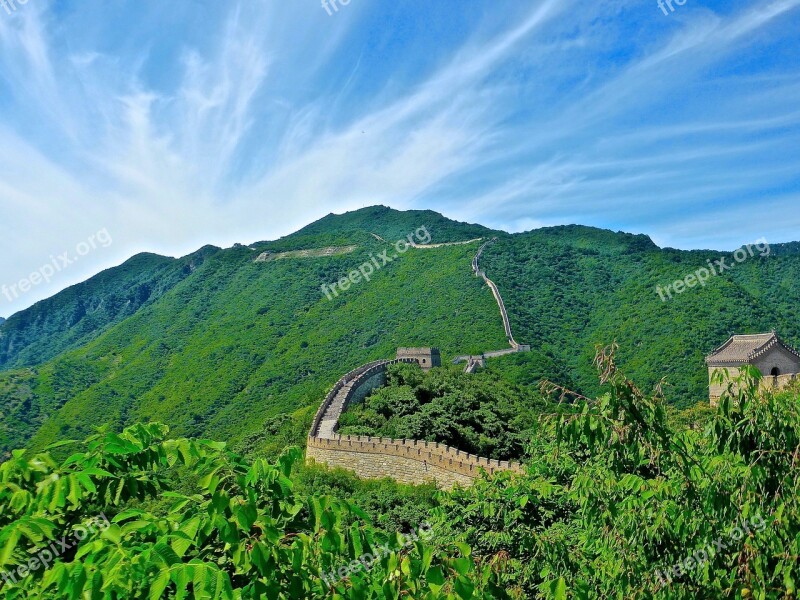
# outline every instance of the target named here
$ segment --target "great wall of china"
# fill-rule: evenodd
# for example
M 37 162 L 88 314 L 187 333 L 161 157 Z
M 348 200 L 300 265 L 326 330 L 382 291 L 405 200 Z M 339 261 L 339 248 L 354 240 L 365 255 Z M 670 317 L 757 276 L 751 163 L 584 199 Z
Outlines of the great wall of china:
M 388 366 L 402 362 L 419 362 L 412 358 L 399 357 L 394 360 L 375 361 L 358 368 L 342 377 L 330 391 L 314 417 L 307 441 L 306 460 L 354 471 L 361 478 L 379 478 L 390 477 L 402 483 L 412 484 L 433 481 L 441 488 L 450 489 L 456 485 L 468 486 L 484 471 L 491 475 L 501 471 L 521 472 L 522 468 L 519 463 L 479 457 L 443 444 L 414 440 L 400 440 L 362 436 L 341 436 L 337 434 L 339 418 L 350 404 L 361 401 L 373 390 L 386 384 L 386 374 Z M 531 347 L 518 344 L 513 337 L 507 312 L 498 288 L 479 268 L 480 257 L 489 241 L 482 245 L 472 263 L 475 275 L 484 279 L 497 301 L 511 348 L 497 351 L 486 352 L 481 355 L 456 357 L 454 363 L 467 362 L 466 372 L 473 372 L 489 358 L 517 352 L 529 351 Z M 420 365 L 429 368 L 432 364 L 420 360 Z
M 453 360 L 454 364 L 466 362 L 465 373 L 473 373 L 480 367 L 484 367 L 488 358 L 494 358 L 514 353 L 530 351 L 530 346 L 518 344 L 514 339 L 509 317 L 502 297 L 496 284 L 486 276 L 485 272 L 480 269 L 479 262 L 486 246 L 498 239 L 494 238 L 482 244 L 473 260 L 472 265 L 473 273 L 484 280 L 491 290 L 498 305 L 503 323 L 506 336 L 511 347 L 507 349 L 485 352 L 480 355 L 466 355 L 458 356 Z

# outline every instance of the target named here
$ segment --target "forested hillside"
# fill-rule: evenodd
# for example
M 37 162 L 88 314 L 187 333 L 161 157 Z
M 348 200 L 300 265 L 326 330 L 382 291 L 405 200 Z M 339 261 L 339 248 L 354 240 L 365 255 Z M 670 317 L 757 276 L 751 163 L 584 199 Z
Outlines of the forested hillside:
M 788 341 L 800 347 L 800 251 L 797 243 L 769 246 L 767 257 L 755 249 L 752 256 L 738 264 L 730 252 L 659 249 L 649 238 L 577 226 L 548 228 L 502 238 L 485 250 L 482 264 L 503 295 L 517 341 L 531 343 L 570 373 L 577 389 L 591 396 L 597 391 L 597 377 L 590 364 L 597 345 L 619 341 L 619 364 L 641 385 L 650 388 L 666 377 L 666 399 L 684 407 L 707 398 L 708 375 L 703 358 L 733 334 L 777 331 Z M 732 268 L 684 292 L 659 295 L 657 285 L 663 288 L 723 258 Z
M 371 209 L 342 217 L 309 248 L 344 241 L 360 246 L 353 254 L 323 258 L 254 262 L 260 252 L 290 247 L 288 239 L 215 252 L 172 289 L 89 342 L 42 365 L 0 373 L 1 410 L 8 415 L 0 435 L 0 448 L 6 451 L 30 443 L 38 448 L 58 439 L 80 437 L 101 421 L 120 427 L 143 419 L 167 421 L 179 435 L 214 437 L 277 452 L 288 442 L 299 442 L 326 390 L 344 373 L 370 360 L 393 356 L 398 345 L 436 345 L 446 356 L 506 346 L 494 299 L 470 273 L 469 264 L 478 244 L 423 250 L 411 249 L 376 271 L 373 276 L 329 301 L 321 290 L 388 249 L 390 258 L 397 250 L 369 234 L 374 233 L 394 242 L 433 222 L 429 230 L 434 242 L 468 240 L 476 234 L 475 227 L 430 219 L 430 213 L 389 213 L 385 224 L 373 217 L 387 209 Z M 350 219 L 359 220 L 371 214 L 370 232 L 352 227 Z
M 330 218 L 278 241 L 202 251 L 181 260 L 144 255 L 11 318 L 0 330 L 25 342 L 0 373 L 0 509 L 0 564 L 4 597 L 183 597 L 502 598 L 782 598 L 796 594 L 798 472 L 792 461 L 800 446 L 797 389 L 774 398 L 746 380 L 736 400 L 725 399 L 718 410 L 673 411 L 667 404 L 706 403 L 704 354 L 735 332 L 775 329 L 797 342 L 799 246 L 780 245 L 664 302 L 656 291 L 719 258 L 723 253 L 661 250 L 647 238 L 575 226 L 545 229 L 512 236 L 418 212 L 398 212 L 378 207 Z M 327 389 L 344 373 L 370 360 L 391 357 L 397 346 L 439 345 L 445 358 L 507 347 L 497 303 L 469 266 L 481 242 L 400 252 L 392 243 L 424 228 L 434 243 L 494 237 L 479 266 L 501 287 L 517 341 L 533 345 L 532 351 L 490 360 L 485 372 L 466 376 L 453 366 L 426 374 L 407 365 L 393 370 L 391 384 L 345 415 L 343 425 L 362 431 L 463 443 L 470 451 L 524 460 L 525 474 L 477 480 L 471 489 L 434 493 L 431 487 L 409 488 L 385 481 L 360 482 L 348 473 L 295 462 L 309 424 Z M 329 300 L 322 289 L 383 254 L 391 260 Z M 29 558 L 63 535 L 75 535 L 74 545 L 30 571 Z M 260 254 L 331 247 L 356 246 L 352 252 L 327 256 L 320 252 L 259 262 Z M 643 393 L 617 366 L 631 372 L 645 391 L 666 376 L 665 395 Z M 538 387 L 545 378 L 588 396 Z M 72 323 L 69 312 L 90 302 L 96 308 Z M 622 347 L 596 355 L 594 345 L 616 339 Z M 724 551 L 702 554 L 717 539 L 725 543 Z
M 670 425 L 663 397 L 645 395 L 616 368 L 612 349 L 604 349 L 595 360 L 605 392 L 595 400 L 571 395 L 571 411 L 540 418 L 538 433 L 531 438 L 524 474 L 479 478 L 472 487 L 429 495 L 429 489 L 407 490 L 382 482 L 357 483 L 343 473 L 298 465 L 299 451 L 287 450 L 274 465 L 230 452 L 224 443 L 170 437 L 166 425 L 136 425 L 119 434 L 103 429 L 82 443 L 67 443 L 71 456 L 62 462 L 49 455 L 18 452 L 0 465 L 0 591 L 9 599 L 145 598 L 282 599 L 321 598 L 358 600 L 411 598 L 431 600 L 649 598 L 661 600 L 695 600 L 699 598 L 778 600 L 795 597 L 799 573 L 800 474 L 794 462 L 800 451 L 800 416 L 797 389 L 780 395 L 758 394 L 756 381 L 745 375 L 736 398 L 725 398 L 706 424 L 688 429 Z
M 88 342 L 110 326 L 132 315 L 147 303 L 152 303 L 196 270 L 217 248 L 208 246 L 184 258 L 176 259 L 150 254 L 137 255 L 118 267 L 107 270 L 80 284 L 71 287 L 12 316 L 0 332 L 0 368 L 8 368 L 37 365 L 65 351 Z
M 507 347 L 497 306 L 487 288 L 469 272 L 478 244 L 408 251 L 330 301 L 321 290 L 386 251 L 396 254 L 391 244 L 426 226 L 433 243 L 498 237 L 485 251 L 481 266 L 501 288 L 517 341 L 533 345 L 533 353 L 490 362 L 509 382 L 530 387 L 545 377 L 591 395 L 598 389 L 591 362 L 597 344 L 619 340 L 619 363 L 648 389 L 665 376 L 667 400 L 684 407 L 707 399 L 707 374 L 702 358 L 731 334 L 776 329 L 791 342 L 800 342 L 800 254 L 797 243 L 772 247 L 769 257 L 756 256 L 706 283 L 663 303 L 656 290 L 725 255 L 721 252 L 661 250 L 647 238 L 577 226 L 548 228 L 514 236 L 452 221 L 429 211 L 395 211 L 381 206 L 329 217 L 280 240 L 221 250 L 208 247 L 179 261 L 145 254 L 12 317 L 0 330 L 6 364 L 0 372 L 0 409 L 7 417 L 0 428 L 0 452 L 27 445 L 39 448 L 58 439 L 80 437 L 105 421 L 117 428 L 139 421 L 156 420 L 168 423 L 176 434 L 224 439 L 247 451 L 279 452 L 287 443 L 302 443 L 310 419 L 326 391 L 342 374 L 370 360 L 392 357 L 397 346 L 440 346 L 445 358 Z M 259 253 L 332 246 L 356 245 L 356 252 L 338 256 L 254 262 Z

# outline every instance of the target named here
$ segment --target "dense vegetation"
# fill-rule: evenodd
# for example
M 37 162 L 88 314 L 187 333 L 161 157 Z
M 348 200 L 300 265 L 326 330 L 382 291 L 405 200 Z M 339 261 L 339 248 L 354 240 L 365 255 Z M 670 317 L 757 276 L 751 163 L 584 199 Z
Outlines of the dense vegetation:
M 411 531 L 420 524 L 430 520 L 433 510 L 438 504 L 436 487 L 432 482 L 418 485 L 403 485 L 389 478 L 378 480 L 361 480 L 353 472 L 342 469 L 331 469 L 323 465 L 299 465 L 293 476 L 297 492 L 307 496 L 334 496 L 348 501 L 357 506 L 367 514 L 375 525 L 385 532 L 398 532 Z
M 470 375 L 463 373 L 463 368 L 434 369 L 426 373 L 416 365 L 398 364 L 390 367 L 387 375 L 388 385 L 375 391 L 362 403 L 351 406 L 340 418 L 340 434 L 346 434 L 423 440 L 443 443 L 480 456 L 503 460 L 518 460 L 523 456 L 538 417 L 547 405 L 539 394 L 531 389 L 506 383 L 495 373 L 480 372 Z
M 665 398 L 659 393 L 647 396 L 621 374 L 609 350 L 597 355 L 604 392 L 594 400 L 554 390 L 570 407 L 561 417 L 543 420 L 541 432 L 533 438 L 527 475 L 478 482 L 473 488 L 442 495 L 436 526 L 440 540 L 469 543 L 475 556 L 491 556 L 504 564 L 503 582 L 510 594 L 517 598 L 654 598 L 694 600 L 698 598 L 794 598 L 800 571 L 800 468 L 800 398 L 797 390 L 777 396 L 757 393 L 756 373 L 746 376 L 740 391 L 726 398 L 704 428 L 674 429 L 667 418 Z
M 208 246 L 184 258 L 175 259 L 149 254 L 137 255 L 118 267 L 104 271 L 83 283 L 73 286 L 51 298 L 39 302 L 30 308 L 15 314 L 5 322 L 0 320 L 0 365 L 0 369 L 38 365 L 67 350 L 86 344 L 111 326 L 134 314 L 144 305 L 154 302 L 201 266 L 207 258 L 217 252 L 217 248 Z
M 437 494 L 378 481 L 362 487 L 347 474 L 310 468 L 292 471 L 297 452 L 288 449 L 273 466 L 262 459 L 248 461 L 217 442 L 169 438 L 165 425 L 135 425 L 119 435 L 104 429 L 79 445 L 66 441 L 62 447 L 74 452 L 64 461 L 20 451 L 0 466 L 0 590 L 5 598 L 149 598 L 394 599 L 653 598 L 657 599 L 738 598 L 774 599 L 794 597 L 800 569 L 800 397 L 797 389 L 779 396 L 759 392 L 756 373 L 748 374 L 701 430 L 674 428 L 668 417 L 663 394 L 645 395 L 620 373 L 609 349 L 597 355 L 603 393 L 593 400 L 548 385 L 565 410 L 542 418 L 538 434 L 531 439 L 526 475 L 482 479 L 469 489 Z M 352 497 L 388 517 L 374 523 Z
M 591 366 L 595 344 L 620 341 L 619 363 L 648 390 L 666 376 L 668 401 L 684 407 L 706 399 L 706 372 L 702 357 L 733 333 L 778 330 L 789 342 L 800 343 L 800 248 L 796 243 L 772 247 L 769 258 L 752 258 L 730 271 L 663 304 L 655 289 L 691 273 L 721 253 L 660 250 L 648 238 L 579 227 L 550 228 L 513 236 L 450 220 L 429 211 L 398 212 L 379 206 L 339 216 L 331 215 L 283 239 L 227 249 L 206 248 L 182 260 L 143 255 L 10 318 L 0 332 L 0 413 L 7 415 L 0 426 L 0 454 L 25 446 L 38 449 L 60 439 L 85 437 L 96 423 L 109 423 L 117 430 L 137 422 L 167 422 L 176 435 L 222 439 L 249 456 L 259 452 L 275 458 L 286 445 L 302 444 L 310 419 L 327 390 L 342 374 L 370 360 L 394 356 L 396 346 L 440 346 L 446 360 L 457 354 L 503 348 L 506 344 L 496 305 L 487 289 L 469 271 L 477 245 L 410 251 L 330 302 L 320 290 L 389 247 L 371 235 L 393 242 L 427 226 L 434 243 L 497 236 L 499 240 L 487 247 L 482 265 L 503 292 L 517 340 L 533 344 L 535 353 L 490 362 L 504 380 L 534 389 L 543 376 L 592 396 L 599 390 Z M 260 252 L 356 244 L 359 250 L 344 256 L 254 263 Z
M 354 504 L 323 495 L 304 495 L 296 491 L 289 473 L 299 453 L 289 450 L 274 466 L 260 459 L 250 463 L 225 449 L 225 444 L 184 439 L 168 439 L 165 425 L 132 426 L 120 435 L 104 431 L 92 437 L 60 465 L 47 454 L 32 456 L 20 451 L 0 466 L 0 590 L 5 598 L 101 598 L 119 600 L 171 598 L 225 599 L 374 598 L 503 598 L 493 567 L 474 562 L 466 545 L 438 545 L 428 523 L 416 523 L 413 530 L 384 533 L 369 524 L 367 515 Z M 162 508 L 157 500 L 166 499 L 170 505 Z
M 758 252 L 719 276 L 711 277 L 704 287 L 697 286 L 662 302 L 657 290 L 708 266 L 708 262 L 726 258 L 728 265 L 735 263 L 729 252 L 660 250 L 649 238 L 577 226 L 545 228 L 523 234 L 503 237 L 486 249 L 482 263 L 489 277 L 497 283 L 508 309 L 515 337 L 522 343 L 530 343 L 551 358 L 560 371 L 567 371 L 577 390 L 589 396 L 598 392 L 597 380 L 591 365 L 596 345 L 618 340 L 621 349 L 618 361 L 633 379 L 649 390 L 666 377 L 665 393 L 669 401 L 685 408 L 707 397 L 708 377 L 703 358 L 728 339 L 731 333 L 760 333 L 776 330 L 793 345 L 800 346 L 800 247 L 797 243 L 772 246 L 765 258 Z
M 276 251 L 315 248 L 328 245 L 346 245 L 356 239 L 361 239 L 367 232 L 377 234 L 390 243 L 405 239 L 419 227 L 425 226 L 433 238 L 433 243 L 443 243 L 455 241 L 463 241 L 505 234 L 490 229 L 484 226 L 453 221 L 434 211 L 397 211 L 384 206 L 373 206 L 341 215 L 330 214 L 277 241 L 255 244 L 254 247 Z
M 331 233 L 360 245 L 355 253 L 342 256 L 256 263 L 254 258 L 270 244 L 231 248 L 209 255 L 197 269 L 170 290 L 87 343 L 39 366 L 0 372 L 0 410 L 8 415 L 9 428 L 0 431 L 0 451 L 31 445 L 39 449 L 56 440 L 84 437 L 95 423 L 110 423 L 118 430 L 133 423 L 152 420 L 168 423 L 177 436 L 221 438 L 242 449 L 262 451 L 276 457 L 287 443 L 301 444 L 311 419 L 325 393 L 342 374 L 370 360 L 393 357 L 399 345 L 438 345 L 446 356 L 504 346 L 506 342 L 493 298 L 470 272 L 469 264 L 478 244 L 407 252 L 375 273 L 371 281 L 360 283 L 330 302 L 319 288 L 335 281 L 389 247 L 364 231 L 349 233 L 348 217 L 340 217 L 342 233 Z M 461 226 L 451 222 L 427 225 L 428 213 L 392 213 L 385 226 L 376 220 L 371 229 L 386 240 L 404 237 L 426 225 L 435 242 L 452 241 Z M 473 226 L 466 226 L 460 240 L 471 239 L 475 232 Z M 280 240 L 275 247 L 286 247 L 288 241 Z

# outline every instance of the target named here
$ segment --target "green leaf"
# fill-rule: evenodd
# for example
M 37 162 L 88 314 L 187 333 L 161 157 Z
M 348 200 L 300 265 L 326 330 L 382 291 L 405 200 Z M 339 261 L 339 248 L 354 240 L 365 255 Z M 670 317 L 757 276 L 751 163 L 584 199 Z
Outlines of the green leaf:
M 149 596 L 150 600 L 160 600 L 163 594 L 170 582 L 170 573 L 169 569 L 165 568 L 160 570 L 155 578 L 150 585 Z

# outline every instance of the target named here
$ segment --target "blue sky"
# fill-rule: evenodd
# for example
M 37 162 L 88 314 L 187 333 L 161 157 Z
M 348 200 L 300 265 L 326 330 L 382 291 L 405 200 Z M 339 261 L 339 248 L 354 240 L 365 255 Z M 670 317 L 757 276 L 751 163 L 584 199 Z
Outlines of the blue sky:
M 12 301 L 0 295 L 0 315 L 5 316 L 143 250 L 181 256 L 207 243 L 224 246 L 278 237 L 326 214 L 381 203 L 397 208 L 431 208 L 451 217 L 514 231 L 555 224 L 578 223 L 648 234 L 661 246 L 728 249 L 765 237 L 771 242 L 800 240 L 800 0 L 688 1 L 665 15 L 656 0 L 404 1 L 352 0 L 330 16 L 317 0 L 224 2 L 78 1 L 19 0 L 0 16 L 0 283 L 12 285 L 103 229 L 114 239 Z

